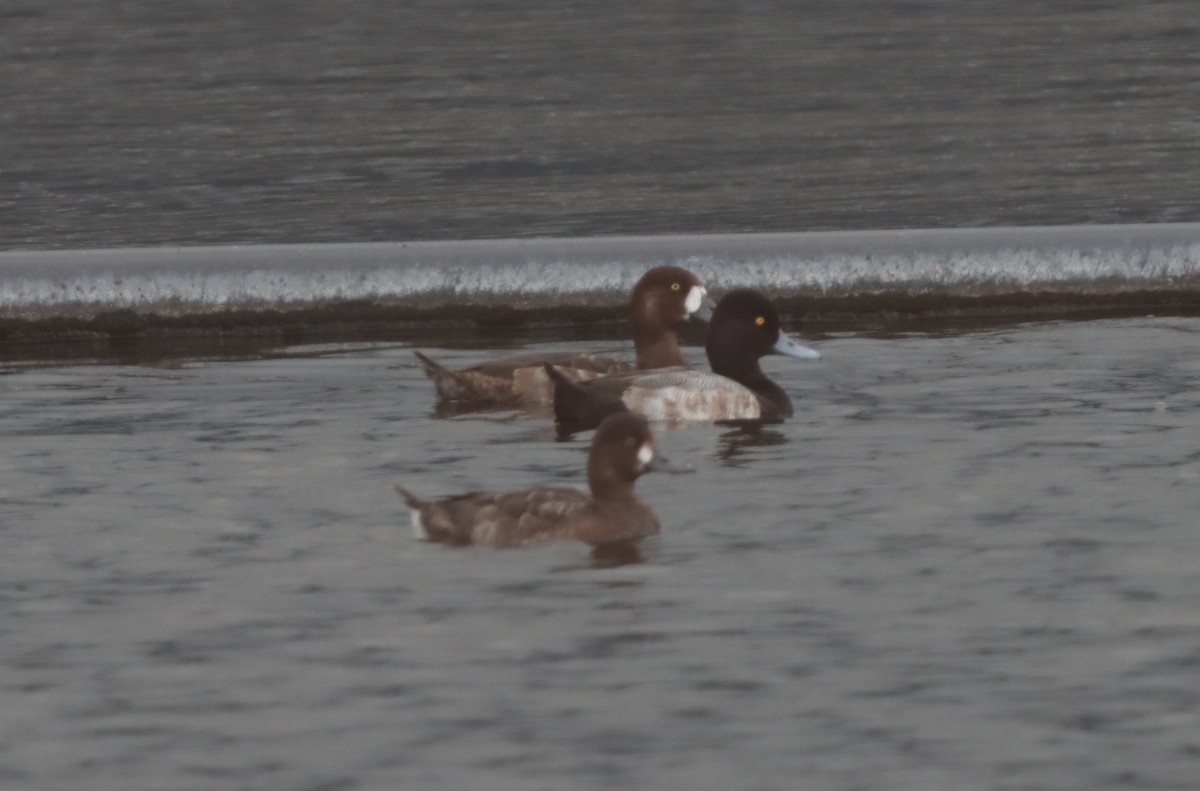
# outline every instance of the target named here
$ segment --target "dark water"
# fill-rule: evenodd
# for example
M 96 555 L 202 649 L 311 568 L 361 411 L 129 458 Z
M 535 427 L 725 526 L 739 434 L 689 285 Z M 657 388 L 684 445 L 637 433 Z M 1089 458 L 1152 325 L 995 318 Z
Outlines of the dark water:
M 305 2 L 8 0 L 0 15 L 0 248 L 441 239 L 526 236 L 1181 221 L 1200 221 L 1200 26 L 1193 3 L 1084 0 L 1050 3 L 859 0 L 852 2 L 555 2 Z
M 6 788 L 289 789 L 463 788 L 854 789 L 1193 789 L 1200 770 L 1200 545 L 1196 530 L 1200 380 L 1196 318 L 1141 318 L 880 336 L 847 332 L 812 338 L 827 356 L 815 365 L 770 358 L 767 366 L 798 402 L 796 419 L 755 431 L 706 426 L 659 432 L 662 451 L 697 468 L 692 476 L 647 476 L 638 486 L 665 524 L 638 564 L 596 568 L 582 544 L 527 551 L 456 550 L 414 542 L 393 481 L 429 494 L 481 487 L 581 483 L 586 436 L 559 443 L 545 418 L 503 412 L 439 420 L 409 350 L 393 343 L 293 348 L 281 359 L 45 368 L 0 375 L 0 713 L 0 778 Z M 480 359 L 480 350 L 425 347 L 452 364 Z M 571 345 L 622 351 L 624 343 L 590 340 Z

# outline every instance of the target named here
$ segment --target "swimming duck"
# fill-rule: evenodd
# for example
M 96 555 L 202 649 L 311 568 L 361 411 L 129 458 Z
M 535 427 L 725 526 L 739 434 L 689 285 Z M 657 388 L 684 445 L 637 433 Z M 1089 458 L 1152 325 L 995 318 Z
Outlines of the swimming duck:
M 628 410 L 655 420 L 699 421 L 744 420 L 778 420 L 793 415 L 790 397 L 762 371 L 758 360 L 767 354 L 779 353 L 802 359 L 818 359 L 820 354 L 780 331 L 778 314 L 768 299 L 756 290 L 742 289 L 726 293 L 713 312 L 706 340 L 706 351 L 713 372 L 678 369 L 614 374 L 584 382 L 572 382 L 548 364 L 547 373 L 555 382 L 554 406 L 557 422 L 576 431 L 593 427 L 607 415 Z
M 656 453 L 655 441 L 644 417 L 624 413 L 607 417 L 597 429 L 590 448 L 587 470 L 590 494 L 574 488 L 545 487 L 509 492 L 475 492 L 434 500 L 423 500 L 397 484 L 395 488 L 412 511 L 413 530 L 419 539 L 457 545 L 485 545 L 495 547 L 518 547 L 558 540 L 577 540 L 596 545 L 632 542 L 659 532 L 660 525 L 652 510 L 634 495 L 634 482 L 643 473 L 657 470 L 682 472 Z
M 552 364 L 570 380 L 583 380 L 634 369 L 628 363 L 596 355 L 571 353 L 515 355 L 486 362 L 457 371 L 450 370 L 418 351 L 414 352 L 429 378 L 433 380 L 440 402 L 463 402 L 477 406 L 499 405 L 521 401 L 548 403 L 553 393 L 543 365 Z M 659 266 L 648 270 L 633 288 L 631 299 L 631 314 L 637 369 L 646 370 L 664 367 L 688 365 L 678 346 L 678 327 L 691 316 L 706 321 L 711 315 L 713 304 L 699 278 L 687 270 L 673 266 Z

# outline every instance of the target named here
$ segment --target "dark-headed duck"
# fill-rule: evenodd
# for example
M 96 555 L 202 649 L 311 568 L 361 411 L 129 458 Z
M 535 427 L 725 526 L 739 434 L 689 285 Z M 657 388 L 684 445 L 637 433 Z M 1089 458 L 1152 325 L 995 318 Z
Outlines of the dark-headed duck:
M 482 406 L 507 404 L 521 401 L 548 403 L 553 392 L 543 366 L 550 363 L 573 382 L 634 369 L 628 363 L 595 355 L 568 353 L 515 355 L 486 362 L 457 371 L 451 371 L 420 352 L 414 352 L 429 378 L 434 381 L 439 400 Z M 699 278 L 687 270 L 673 266 L 660 266 L 648 270 L 633 288 L 631 300 L 631 316 L 637 369 L 644 370 L 673 366 L 688 366 L 678 346 L 678 327 L 692 316 L 706 321 L 711 315 L 712 302 Z
M 628 410 L 658 421 L 778 420 L 794 414 L 789 396 L 761 370 L 759 359 L 767 354 L 779 353 L 803 359 L 818 359 L 821 355 L 780 331 L 778 314 L 768 299 L 757 291 L 742 289 L 725 294 L 712 314 L 705 349 L 713 372 L 673 369 L 664 371 L 620 373 L 584 382 L 572 382 L 548 365 L 547 372 L 555 381 L 554 408 L 558 423 L 575 430 L 593 427 L 607 415 Z
M 660 531 L 659 521 L 649 507 L 635 496 L 634 483 L 641 474 L 655 470 L 681 472 L 656 453 L 655 441 L 644 417 L 625 413 L 607 417 L 600 425 L 592 441 L 588 461 L 589 494 L 574 488 L 546 487 L 510 492 L 475 492 L 434 500 L 423 500 L 402 487 L 395 487 L 412 511 L 412 524 L 418 539 L 458 545 L 482 545 L 508 548 L 561 540 L 577 540 L 596 545 L 633 542 Z

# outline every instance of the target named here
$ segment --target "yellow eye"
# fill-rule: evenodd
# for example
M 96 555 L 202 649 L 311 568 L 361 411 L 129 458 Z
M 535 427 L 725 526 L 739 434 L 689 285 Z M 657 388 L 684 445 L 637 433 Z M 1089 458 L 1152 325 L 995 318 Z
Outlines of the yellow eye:
M 758 316 L 755 320 L 756 326 L 764 326 L 765 322 L 765 318 L 762 316 Z
M 681 287 L 680 283 L 676 282 L 675 282 L 671 284 L 671 290 L 674 291 L 679 291 Z

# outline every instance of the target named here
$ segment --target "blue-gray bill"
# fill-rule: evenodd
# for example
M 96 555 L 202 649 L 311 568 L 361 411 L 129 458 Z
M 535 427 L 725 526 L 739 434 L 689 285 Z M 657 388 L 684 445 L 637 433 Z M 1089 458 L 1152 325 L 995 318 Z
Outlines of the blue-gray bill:
M 787 334 L 780 333 L 779 339 L 773 347 L 774 352 L 802 359 L 810 359 L 815 360 L 821 358 L 821 354 L 816 350 L 802 344 Z

